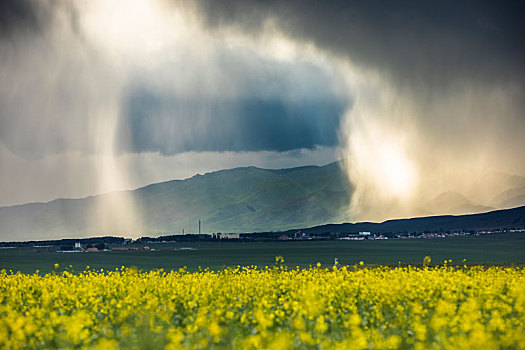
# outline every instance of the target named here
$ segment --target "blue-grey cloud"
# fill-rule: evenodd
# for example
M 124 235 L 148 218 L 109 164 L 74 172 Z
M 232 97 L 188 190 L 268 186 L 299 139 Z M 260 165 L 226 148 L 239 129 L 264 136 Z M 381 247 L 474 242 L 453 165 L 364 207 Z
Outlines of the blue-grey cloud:
M 115 147 L 118 152 L 158 152 L 169 155 L 190 151 L 254 151 L 263 150 L 280 151 L 336 145 L 341 118 L 351 101 L 347 93 L 341 93 L 342 80 L 328 68 L 301 58 L 286 62 L 262 55 L 253 48 L 213 44 L 204 54 L 199 46 L 211 43 L 164 48 L 160 59 L 151 66 L 147 64 L 127 64 L 125 81 L 111 82 L 118 75 L 111 71 L 112 62 L 101 59 L 98 44 L 89 41 L 83 27 L 78 25 L 78 16 L 82 16 L 74 4 L 67 1 L 35 3 L 23 0 L 19 2 L 9 0 L 0 5 L 1 15 L 0 70 L 5 71 L 4 82 L 0 88 L 0 141 L 10 151 L 28 158 L 37 158 L 69 151 L 94 152 L 98 149 L 93 142 L 99 132 L 98 120 L 108 113 L 119 113 Z M 24 73 L 28 67 L 39 66 L 29 74 Z M 110 102 L 117 99 L 118 110 Z
M 270 98 L 244 97 L 233 100 L 210 100 L 194 98 L 186 99 L 175 96 L 160 96 L 148 91 L 137 90 L 130 93 L 126 101 L 120 129 L 124 133 L 123 146 L 127 152 L 160 152 L 168 155 L 191 151 L 286 151 L 303 148 L 311 149 L 317 146 L 334 146 L 339 142 L 337 133 L 341 119 L 346 108 L 346 102 L 335 97 L 327 100 L 310 100 L 305 98 L 298 101 L 287 101 L 278 97 Z
M 120 152 L 158 152 L 169 155 L 191 151 L 286 151 L 305 148 L 312 149 L 317 146 L 332 147 L 338 145 L 338 132 L 343 115 L 351 103 L 351 98 L 343 88 L 344 82 L 327 67 L 302 60 L 285 62 L 263 57 L 248 49 L 217 48 L 204 62 L 187 62 L 183 65 L 168 61 L 151 76 L 151 72 L 138 73 L 129 82 L 126 96 L 122 102 L 119 130 Z M 166 84 L 159 84 L 157 80 L 163 73 L 171 76 Z M 188 66 L 201 74 L 187 74 Z
M 190 151 L 257 151 L 261 150 L 282 151 L 319 146 L 335 146 L 338 142 L 337 131 L 346 106 L 346 102 L 336 99 L 319 101 L 306 99 L 295 102 L 290 102 L 279 98 L 267 99 L 253 97 L 234 100 L 205 101 L 197 99 L 182 99 L 175 96 L 163 97 L 144 91 L 136 91 L 128 96 L 126 103 L 126 111 L 122 120 L 121 131 L 128 131 L 127 151 L 137 152 L 152 151 L 170 155 Z

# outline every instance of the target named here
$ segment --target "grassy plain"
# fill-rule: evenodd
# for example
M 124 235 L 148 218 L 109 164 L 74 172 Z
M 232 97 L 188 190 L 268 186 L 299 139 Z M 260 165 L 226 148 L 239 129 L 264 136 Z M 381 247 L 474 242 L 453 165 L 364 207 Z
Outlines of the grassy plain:
M 321 262 L 325 266 L 331 266 L 336 256 L 342 265 L 352 265 L 362 261 L 368 264 L 395 264 L 399 263 L 420 264 L 425 256 L 431 256 L 433 264 L 448 259 L 461 264 L 462 259 L 467 259 L 467 263 L 484 264 L 525 263 L 525 233 L 511 233 L 496 235 L 426 239 L 371 241 L 301 241 L 279 242 L 207 242 L 148 244 L 155 251 L 124 251 L 85 253 L 56 253 L 56 247 L 38 248 L 17 248 L 0 250 L 0 269 L 33 273 L 38 269 L 42 274 L 54 270 L 54 264 L 58 263 L 61 269 L 70 267 L 74 271 L 82 271 L 87 266 L 97 269 L 113 270 L 122 266 L 129 267 L 133 266 L 146 271 L 161 268 L 166 270 L 177 269 L 185 266 L 191 271 L 197 270 L 199 266 L 216 270 L 229 266 L 272 265 L 276 256 L 283 256 L 287 265 L 305 267 Z M 177 250 L 183 247 L 191 247 L 197 250 Z

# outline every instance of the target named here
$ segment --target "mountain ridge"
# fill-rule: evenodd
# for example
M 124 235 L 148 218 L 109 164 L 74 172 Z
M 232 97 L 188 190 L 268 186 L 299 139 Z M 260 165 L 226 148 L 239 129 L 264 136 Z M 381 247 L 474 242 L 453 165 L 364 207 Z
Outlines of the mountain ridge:
M 52 238 L 68 235 L 157 234 L 169 232 L 197 232 L 197 221 L 202 220 L 203 232 L 246 232 L 250 231 L 286 229 L 302 224 L 312 224 L 324 222 L 340 222 L 340 214 L 348 212 L 347 208 L 352 189 L 340 167 L 340 161 L 321 166 L 306 166 L 286 169 L 264 169 L 256 167 L 242 167 L 195 175 L 185 180 L 172 180 L 151 184 L 132 190 L 119 191 L 80 198 L 60 198 L 45 203 L 37 202 L 0 208 L 0 239 L 15 239 Z M 115 204 L 121 196 L 131 197 L 141 215 L 143 226 L 139 232 L 122 232 L 117 229 L 107 229 L 97 222 L 97 206 Z
M 302 231 L 308 233 L 341 232 L 347 232 L 368 231 L 378 233 L 420 232 L 427 231 L 435 232 L 437 230 L 463 230 L 515 228 L 525 229 L 525 206 L 521 206 L 515 208 L 494 210 L 482 213 L 457 215 L 438 215 L 400 219 L 392 219 L 381 222 L 363 222 L 319 225 L 313 227 L 299 229 Z
M 197 233 L 199 219 L 202 224 L 202 232 L 253 232 L 284 231 L 301 227 L 313 227 L 325 224 L 337 224 L 351 221 L 350 212 L 350 202 L 354 188 L 349 182 L 342 160 L 321 166 L 312 165 L 293 168 L 267 169 L 252 166 L 227 169 L 195 175 L 184 180 L 176 179 L 151 184 L 131 190 L 123 190 L 79 198 L 58 198 L 48 202 L 38 202 L 0 207 L 0 240 L 49 239 L 74 235 L 85 237 L 100 235 L 120 235 L 133 236 L 188 232 Z M 452 214 L 470 214 L 502 207 L 482 205 L 461 193 L 447 191 L 421 203 L 420 216 L 435 216 L 445 212 Z M 503 174 L 501 184 L 496 183 L 495 174 L 489 175 L 487 184 L 504 191 L 493 196 L 493 202 L 507 203 L 514 208 L 525 203 L 525 188 L 521 187 L 525 179 L 519 176 Z M 106 215 L 106 221 L 100 219 L 100 213 L 126 198 L 132 201 L 140 215 L 142 226 L 130 232 L 113 224 L 113 219 L 123 221 L 134 219 L 130 211 L 125 218 Z

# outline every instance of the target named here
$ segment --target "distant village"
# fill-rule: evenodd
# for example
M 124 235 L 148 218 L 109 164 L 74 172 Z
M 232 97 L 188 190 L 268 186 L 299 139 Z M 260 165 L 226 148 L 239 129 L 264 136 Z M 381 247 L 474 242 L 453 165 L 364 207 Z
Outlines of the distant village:
M 203 234 L 162 236 L 157 238 L 143 237 L 135 241 L 143 243 L 156 243 L 161 242 L 166 243 L 176 241 L 182 242 L 189 241 L 240 241 L 244 242 L 251 241 L 308 241 L 331 240 L 377 240 L 400 239 L 429 239 L 451 237 L 477 235 L 475 236 L 495 234 L 525 232 L 525 228 L 520 229 L 506 229 L 484 230 L 479 231 L 475 230 L 462 231 L 428 232 L 422 232 L 382 233 L 377 233 L 365 231 L 349 233 L 337 232 L 311 232 L 299 230 L 297 231 L 254 233 L 223 233 Z
M 136 239 L 110 236 L 75 239 L 69 239 L 17 242 L 0 242 L 0 248 L 33 247 L 37 248 L 56 247 L 58 252 L 66 253 L 116 251 L 155 251 L 153 244 L 164 243 L 207 242 L 247 242 L 270 241 L 314 241 L 331 240 L 354 241 L 377 240 L 410 239 L 435 239 L 451 237 L 491 235 L 509 233 L 516 233 L 525 232 L 525 228 L 513 229 L 475 230 L 464 230 L 437 232 L 416 232 L 382 233 L 364 231 L 347 233 L 339 232 L 311 232 L 299 230 L 295 231 L 276 232 L 240 233 L 214 233 L 210 234 L 196 233 L 176 234 L 153 237 L 146 236 Z M 183 247 L 179 250 L 191 249 Z

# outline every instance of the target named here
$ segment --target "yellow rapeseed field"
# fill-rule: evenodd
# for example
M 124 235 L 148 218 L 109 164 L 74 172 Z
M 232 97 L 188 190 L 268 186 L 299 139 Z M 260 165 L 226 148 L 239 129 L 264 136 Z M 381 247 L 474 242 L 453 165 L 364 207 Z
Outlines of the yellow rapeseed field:
M 93 271 L 88 269 L 82 273 L 58 272 L 45 275 L 0 272 L 0 348 L 95 348 L 99 349 L 126 348 L 174 349 L 183 348 L 249 349 L 253 348 L 292 349 L 390 349 L 403 348 L 426 349 L 525 349 L 525 273 L 520 267 L 377 267 L 371 268 L 361 265 L 333 268 L 286 269 L 281 258 L 277 258 L 276 265 L 268 268 L 238 267 L 215 272 L 206 270 L 191 273 L 186 270 L 139 272 L 134 269 L 123 268 L 113 271 Z

